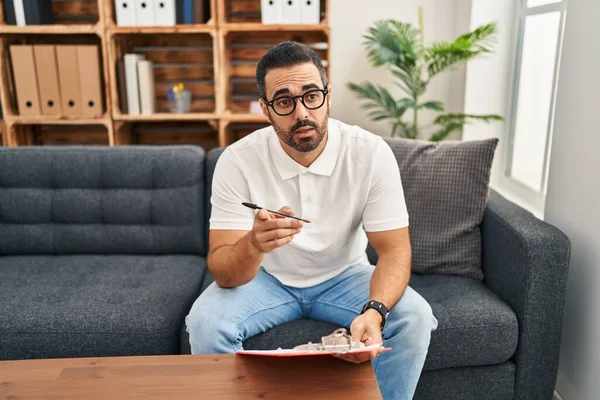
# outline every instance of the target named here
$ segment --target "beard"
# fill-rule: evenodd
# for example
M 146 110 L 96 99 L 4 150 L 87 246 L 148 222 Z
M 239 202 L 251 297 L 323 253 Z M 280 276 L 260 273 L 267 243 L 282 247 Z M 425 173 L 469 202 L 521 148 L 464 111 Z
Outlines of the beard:
M 318 124 L 312 121 L 308 120 L 297 121 L 289 130 L 287 130 L 276 124 L 269 114 L 269 117 L 270 122 L 279 138 L 290 147 L 300 152 L 309 152 L 315 150 L 321 143 L 327 131 L 327 127 L 329 115 L 329 108 L 327 105 L 327 111 L 323 120 Z M 314 132 L 311 137 L 300 138 L 296 136 L 296 131 L 306 127 L 313 128 Z

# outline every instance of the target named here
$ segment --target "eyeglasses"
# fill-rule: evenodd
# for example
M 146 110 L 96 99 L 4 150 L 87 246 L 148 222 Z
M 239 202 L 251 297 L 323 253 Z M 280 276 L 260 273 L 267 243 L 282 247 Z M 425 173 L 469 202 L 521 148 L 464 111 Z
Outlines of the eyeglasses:
M 325 98 L 328 93 L 328 89 L 315 89 L 307 92 L 302 95 L 296 96 L 284 96 L 278 97 L 266 103 L 268 106 L 272 107 L 276 114 L 282 116 L 286 116 L 291 114 L 295 111 L 297 102 L 296 99 L 300 99 L 305 108 L 309 110 L 313 110 L 322 107 L 325 101 Z

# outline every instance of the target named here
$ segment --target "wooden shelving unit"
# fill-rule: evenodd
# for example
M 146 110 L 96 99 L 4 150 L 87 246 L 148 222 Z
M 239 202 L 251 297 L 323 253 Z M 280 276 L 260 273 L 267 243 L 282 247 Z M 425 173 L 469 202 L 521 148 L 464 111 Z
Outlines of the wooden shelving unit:
M 329 0 L 321 0 L 321 20 L 319 24 L 270 25 L 261 23 L 260 0 L 210 0 L 210 12 L 204 23 L 184 25 L 124 27 L 116 25 L 114 0 L 52 0 L 55 25 L 23 26 L 6 25 L 0 0 L 0 97 L 4 119 L 0 124 L 3 146 L 59 144 L 77 144 L 118 145 L 186 143 L 196 144 L 208 149 L 229 144 L 254 130 L 269 125 L 265 116 L 250 113 L 250 104 L 258 98 L 255 79 L 256 64 L 262 55 L 276 43 L 286 40 L 295 40 L 311 45 L 323 60 L 329 73 L 330 45 L 330 29 L 328 21 Z M 7 48 L 12 43 L 29 44 L 47 43 L 58 44 L 96 43 L 100 47 L 104 90 L 104 115 L 98 118 L 84 118 L 17 115 L 14 83 Z M 127 52 L 142 54 L 155 63 L 156 113 L 149 115 L 132 115 L 122 112 L 119 94 L 118 63 Z M 165 89 L 179 80 L 192 91 L 192 112 L 178 114 L 169 112 Z
M 135 115 L 121 114 L 113 118 L 116 121 L 147 121 L 145 122 L 154 121 L 179 121 L 214 120 L 219 119 L 216 114 L 212 113 L 192 113 L 178 114 L 168 113 L 155 113 L 151 115 Z
M 263 115 L 251 114 L 237 113 L 237 114 L 227 111 L 221 115 L 220 119 L 229 122 L 246 122 L 250 123 L 255 122 L 259 123 L 262 122 L 266 122 L 267 120 Z
M 303 31 L 318 31 L 329 32 L 329 26 L 322 24 L 315 25 L 297 24 L 288 24 L 284 25 L 278 24 L 266 24 L 251 22 L 249 23 L 226 23 L 220 27 L 220 30 L 224 32 L 265 32 L 263 31 L 272 32 Z
M 179 34 L 202 33 L 213 33 L 217 30 L 215 27 L 208 25 L 178 25 L 167 27 L 122 27 L 114 25 L 111 25 L 109 29 L 109 33 L 116 34 L 161 34 L 159 35 L 168 34 Z
M 21 35 L 46 34 L 62 34 L 66 35 L 77 34 L 96 34 L 101 35 L 101 24 L 95 25 L 49 25 L 27 26 L 4 25 L 0 25 L 0 34 L 17 34 Z

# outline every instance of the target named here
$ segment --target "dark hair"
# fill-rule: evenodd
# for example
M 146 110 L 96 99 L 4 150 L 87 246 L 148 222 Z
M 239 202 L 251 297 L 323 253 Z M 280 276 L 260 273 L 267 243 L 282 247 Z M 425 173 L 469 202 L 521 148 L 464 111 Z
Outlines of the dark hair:
M 308 46 L 304 44 L 296 42 L 287 41 L 278 44 L 269 50 L 260 60 L 257 66 L 256 74 L 258 93 L 260 97 L 266 100 L 265 83 L 265 77 L 269 69 L 288 67 L 306 63 L 312 63 L 316 66 L 320 73 L 323 85 L 327 87 L 327 79 L 325 70 L 321 61 L 317 54 Z

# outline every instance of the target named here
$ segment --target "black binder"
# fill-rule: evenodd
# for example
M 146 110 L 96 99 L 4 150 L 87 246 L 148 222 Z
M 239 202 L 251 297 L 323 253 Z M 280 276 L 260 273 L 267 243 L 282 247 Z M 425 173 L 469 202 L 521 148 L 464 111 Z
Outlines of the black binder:
M 5 21 L 7 25 L 16 25 L 16 17 L 14 5 L 13 0 L 4 0 L 3 4 L 4 6 L 4 15 Z
M 50 0 L 22 0 L 25 12 L 25 17 L 26 25 L 45 25 L 54 23 L 54 18 L 52 9 L 52 5 Z

